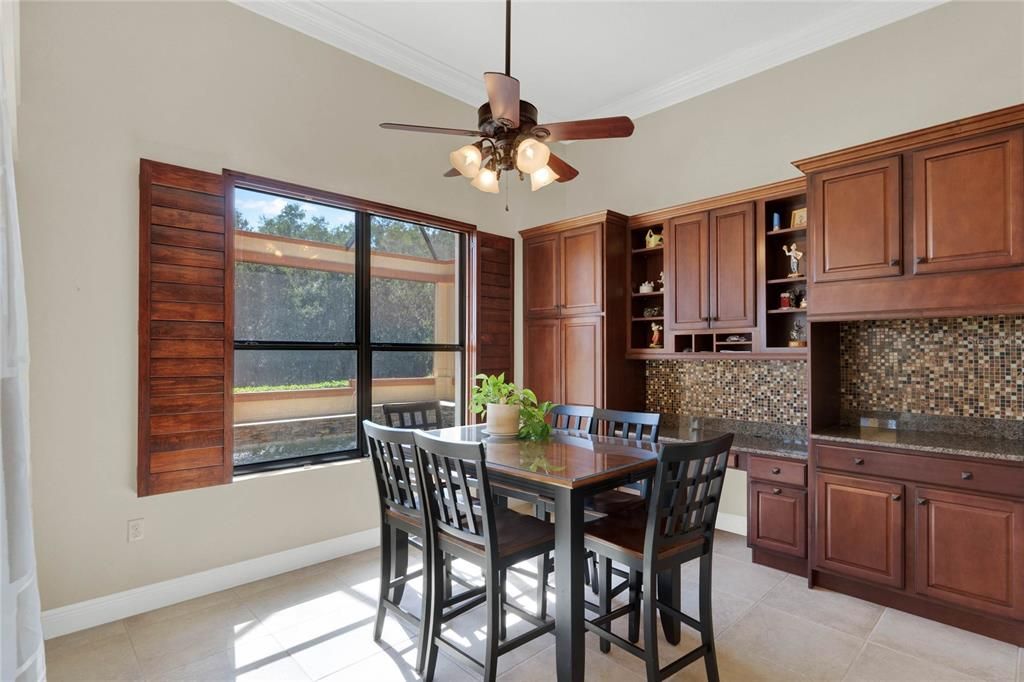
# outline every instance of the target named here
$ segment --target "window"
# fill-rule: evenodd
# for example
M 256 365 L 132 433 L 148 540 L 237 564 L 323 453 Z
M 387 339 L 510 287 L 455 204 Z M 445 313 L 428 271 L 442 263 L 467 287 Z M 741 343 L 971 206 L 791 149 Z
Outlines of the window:
M 234 464 L 237 472 L 288 467 L 364 455 L 359 426 L 364 417 L 382 421 L 382 403 L 439 400 L 445 425 L 461 424 L 464 371 L 466 234 L 460 232 L 396 218 L 311 191 L 239 179 L 234 182 L 235 240 Z

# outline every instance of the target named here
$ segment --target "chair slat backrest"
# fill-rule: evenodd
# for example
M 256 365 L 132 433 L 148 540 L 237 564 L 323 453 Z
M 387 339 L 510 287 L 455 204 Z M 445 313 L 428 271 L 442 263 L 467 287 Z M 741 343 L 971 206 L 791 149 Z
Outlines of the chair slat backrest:
M 573 405 L 555 405 L 551 411 L 551 425 L 553 429 L 572 431 L 589 431 L 594 415 L 595 408 L 591 406 Z
M 706 541 L 711 542 L 716 521 L 733 435 L 728 434 L 709 441 L 666 445 L 660 454 L 651 494 L 644 551 L 650 556 L 657 556 L 658 548 L 688 536 L 697 537 L 703 535 Z
M 490 556 L 496 556 L 492 493 L 484 464 L 485 456 L 482 443 L 445 441 L 415 430 L 417 470 L 424 502 L 424 509 L 429 531 L 434 534 L 446 533 L 456 538 L 485 547 Z
M 387 425 L 392 428 L 429 430 L 442 428 L 441 401 L 419 401 L 413 402 L 382 404 L 382 409 Z
M 409 430 L 385 427 L 364 419 L 363 424 L 369 452 L 373 463 L 382 513 L 388 508 L 402 512 L 418 514 L 420 506 L 414 457 L 415 451 L 415 442 L 413 432 Z
M 590 434 L 613 436 L 633 440 L 657 443 L 659 434 L 661 417 L 660 413 L 651 413 L 611 410 L 596 408 L 594 412 L 590 428 Z

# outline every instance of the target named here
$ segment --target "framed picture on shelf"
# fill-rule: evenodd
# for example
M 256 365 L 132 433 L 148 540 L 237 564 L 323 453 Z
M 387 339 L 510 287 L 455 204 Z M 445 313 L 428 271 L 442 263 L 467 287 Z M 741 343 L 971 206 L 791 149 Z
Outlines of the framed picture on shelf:
M 805 206 L 804 208 L 794 209 L 791 214 L 790 228 L 803 228 L 807 226 L 807 210 Z

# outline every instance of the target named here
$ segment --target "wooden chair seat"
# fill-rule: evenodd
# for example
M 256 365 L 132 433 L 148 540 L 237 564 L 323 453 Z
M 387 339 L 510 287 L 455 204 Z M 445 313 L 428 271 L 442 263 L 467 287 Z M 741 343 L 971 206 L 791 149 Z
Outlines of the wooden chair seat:
M 644 546 L 648 514 L 646 508 L 640 507 L 623 513 L 605 517 L 588 523 L 585 528 L 585 542 L 588 548 L 593 549 L 599 556 L 608 556 L 617 560 L 631 557 L 635 560 L 630 563 L 634 566 L 640 566 L 643 561 Z M 703 532 L 697 531 L 691 535 L 675 537 L 660 548 L 657 557 L 659 561 L 675 557 L 680 554 L 693 551 L 696 556 L 701 553 L 705 539 Z
M 586 500 L 585 505 L 586 510 L 606 515 L 627 513 L 635 509 L 646 509 L 646 501 L 642 495 L 619 490 L 611 490 L 596 494 Z
M 495 509 L 494 516 L 499 562 L 504 563 L 510 558 L 525 554 L 533 555 L 554 549 L 554 525 L 536 518 L 507 509 Z M 482 557 L 485 551 L 484 545 L 468 541 L 442 532 L 441 537 L 444 544 L 451 543 Z

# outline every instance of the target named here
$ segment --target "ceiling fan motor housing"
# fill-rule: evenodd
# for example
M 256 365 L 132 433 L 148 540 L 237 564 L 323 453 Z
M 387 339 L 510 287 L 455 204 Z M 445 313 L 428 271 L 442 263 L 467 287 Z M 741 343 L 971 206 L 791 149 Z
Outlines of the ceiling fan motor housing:
M 528 102 L 520 100 L 520 127 L 510 129 L 499 121 L 495 121 L 491 113 L 491 107 L 489 102 L 485 103 L 478 108 L 478 127 L 483 136 L 498 138 L 509 132 L 513 136 L 527 131 L 537 124 L 537 108 Z

